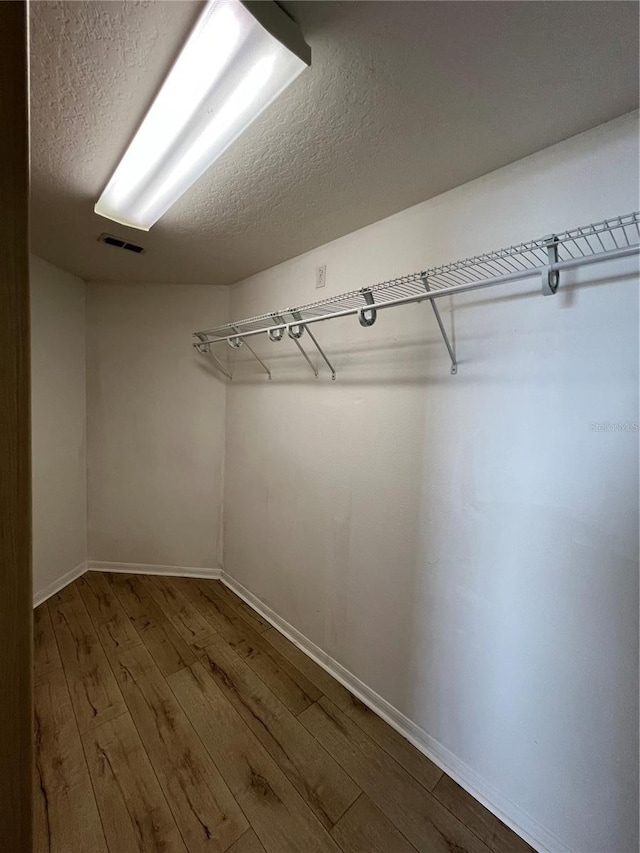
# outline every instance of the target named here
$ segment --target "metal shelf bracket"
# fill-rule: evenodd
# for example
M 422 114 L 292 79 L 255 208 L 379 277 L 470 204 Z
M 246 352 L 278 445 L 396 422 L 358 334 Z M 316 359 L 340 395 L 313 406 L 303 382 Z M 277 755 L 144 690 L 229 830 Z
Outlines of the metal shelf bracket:
M 293 341 L 311 369 L 317 379 L 318 377 L 318 371 L 302 346 L 299 339 L 304 331 L 304 327 L 295 327 L 291 325 L 287 327 L 288 331 L 288 335 Z
M 318 371 L 311 362 L 302 348 L 298 341 L 305 331 L 308 335 L 322 358 L 330 370 L 332 380 L 335 381 L 336 377 L 335 369 L 320 346 L 315 336 L 311 330 L 303 321 L 302 315 L 297 311 L 292 311 L 291 316 L 300 323 L 293 324 L 288 325 L 288 334 L 295 342 L 313 370 L 317 379 L 318 375 Z
M 318 371 L 310 359 L 299 341 L 305 329 L 304 325 L 294 324 L 288 324 L 280 314 L 275 313 L 271 315 L 276 328 L 268 329 L 268 336 L 271 341 L 278 342 L 282 340 L 286 331 L 289 338 L 293 341 L 313 372 L 316 378 L 318 377 Z M 302 319 L 300 315 L 297 316 L 293 315 L 295 319 Z
M 434 299 L 429 299 L 430 303 L 434 313 L 437 322 L 446 347 L 448 351 L 451 361 L 451 367 L 450 371 L 452 375 L 457 375 L 458 366 L 455 354 L 455 351 L 449 339 L 443 324 L 439 310 Z M 430 288 L 427 275 L 426 274 L 421 278 L 426 291 L 430 293 Z
M 209 356 L 213 361 L 219 371 L 230 381 L 232 380 L 232 374 L 227 370 L 223 364 L 212 351 L 210 342 L 206 340 L 205 336 L 198 334 L 195 336 L 200 340 L 193 344 L 194 348 L 198 353 Z
M 336 374 L 335 370 L 333 366 L 320 346 L 311 329 L 307 326 L 304 326 L 308 334 L 322 358 L 328 367 L 331 373 L 331 377 L 334 382 L 336 378 Z
M 244 337 L 241 336 L 238 329 L 235 325 L 230 325 L 236 335 L 227 339 L 229 344 L 232 348 L 240 348 L 243 344 L 259 363 L 267 374 L 270 381 L 272 378 L 271 371 L 249 344 Z

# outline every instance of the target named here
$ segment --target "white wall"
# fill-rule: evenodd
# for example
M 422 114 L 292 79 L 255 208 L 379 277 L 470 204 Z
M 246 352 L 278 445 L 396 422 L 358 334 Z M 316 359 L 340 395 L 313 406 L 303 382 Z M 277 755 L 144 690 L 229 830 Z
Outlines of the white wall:
M 203 568 L 219 567 L 221 560 L 221 527 L 223 483 L 225 403 L 225 386 L 191 347 L 191 333 L 198 328 L 227 320 L 228 289 L 195 285 L 88 284 L 87 325 L 88 413 L 88 523 L 90 560 Z
M 460 369 L 453 378 L 428 304 L 381 313 L 375 327 L 364 331 L 353 317 L 314 328 L 338 368 L 338 381 L 314 380 L 290 341 L 255 343 L 274 368 L 272 383 L 244 359 L 228 389 L 225 491 L 225 570 L 414 722 L 467 783 L 548 849 L 619 853 L 638 850 L 638 432 L 593 432 L 593 422 L 638 422 L 638 283 L 636 262 L 626 260 L 563 275 L 559 295 L 543 299 L 536 280 L 439 302 L 448 327 L 454 326 Z M 638 116 L 631 114 L 234 285 L 229 314 L 237 318 L 293 305 L 577 225 L 638 209 Z M 327 263 L 326 291 L 314 291 L 314 267 Z
M 32 255 L 30 273 L 31 278 L 32 462 L 33 502 L 33 577 L 34 599 L 38 601 L 52 591 L 64 576 L 82 566 L 87 557 L 86 514 L 86 381 L 85 358 L 85 282 Z

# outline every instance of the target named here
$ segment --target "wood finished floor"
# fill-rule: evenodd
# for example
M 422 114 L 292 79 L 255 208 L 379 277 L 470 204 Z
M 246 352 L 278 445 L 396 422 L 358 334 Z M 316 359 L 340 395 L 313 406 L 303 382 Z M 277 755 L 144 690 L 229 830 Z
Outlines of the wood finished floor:
M 35 610 L 35 853 L 341 853 L 524 853 L 531 848 L 218 581 L 89 572 Z

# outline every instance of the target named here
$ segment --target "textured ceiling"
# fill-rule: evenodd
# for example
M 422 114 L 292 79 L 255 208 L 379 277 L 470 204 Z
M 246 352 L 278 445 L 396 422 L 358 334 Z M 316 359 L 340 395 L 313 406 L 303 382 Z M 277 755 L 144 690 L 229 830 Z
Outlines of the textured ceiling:
M 114 224 L 94 214 L 93 207 L 200 11 L 200 2 L 51 2 L 32 2 L 32 248 L 35 253 L 86 279 L 227 284 L 356 229 L 632 109 L 638 106 L 638 4 L 627 2 L 290 2 L 283 4 L 300 23 L 312 51 L 312 67 L 295 82 L 147 234 Z M 143 244 L 147 251 L 139 257 L 95 242 L 103 231 Z

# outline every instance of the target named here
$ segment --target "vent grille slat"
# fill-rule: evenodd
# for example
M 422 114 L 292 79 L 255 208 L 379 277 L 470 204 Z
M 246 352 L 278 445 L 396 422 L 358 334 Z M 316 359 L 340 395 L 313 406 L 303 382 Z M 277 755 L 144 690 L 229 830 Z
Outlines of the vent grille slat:
M 144 247 L 134 244 L 109 234 L 103 233 L 97 238 L 99 243 L 100 242 L 113 247 L 126 250 L 137 254 L 141 254 L 145 252 Z

